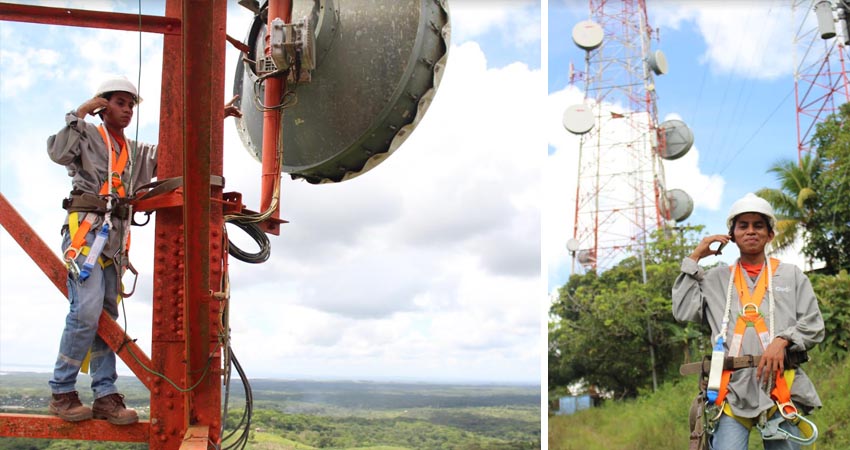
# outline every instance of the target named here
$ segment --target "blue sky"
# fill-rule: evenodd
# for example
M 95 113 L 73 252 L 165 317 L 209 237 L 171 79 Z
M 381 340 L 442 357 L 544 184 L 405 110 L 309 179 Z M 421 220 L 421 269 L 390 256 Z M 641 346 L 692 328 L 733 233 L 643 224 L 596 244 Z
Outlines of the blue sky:
M 543 339 L 541 320 L 545 293 L 540 281 L 540 171 L 545 155 L 544 131 L 536 115 L 545 105 L 545 74 L 541 72 L 540 6 L 534 1 L 488 2 L 451 0 L 452 40 L 448 63 L 440 87 L 427 115 L 397 153 L 368 173 L 340 184 L 316 186 L 283 178 L 281 216 L 290 221 L 279 237 L 271 237 L 272 257 L 266 264 L 253 266 L 231 259 L 233 348 L 250 377 L 340 378 L 539 383 L 541 375 Z M 124 74 L 134 81 L 139 73 L 139 35 L 134 33 L 0 22 L 0 190 L 57 253 L 64 212 L 58 207 L 71 186 L 64 169 L 48 160 L 45 139 L 63 126 L 63 115 L 90 97 L 104 74 Z M 0 228 L 0 370 L 31 369 L 50 370 L 67 310 L 65 301 L 5 232 Z M 134 228 L 132 258 L 141 275 L 136 294 L 125 302 L 130 334 L 149 350 L 153 228 Z M 130 128 L 138 123 L 140 141 L 157 140 L 161 57 L 161 37 L 143 34 L 140 96 L 145 98 Z M 260 167 L 243 148 L 229 118 L 225 124 L 225 176 L 229 190 L 243 192 L 243 203 L 255 210 L 259 201 Z M 137 2 L 41 2 L 53 5 L 134 13 Z M 228 34 L 243 39 L 252 17 L 233 2 L 228 15 Z M 228 49 L 226 92 L 230 92 L 236 53 Z M 162 14 L 162 3 L 144 1 L 144 14 Z M 236 230 L 230 230 L 237 245 L 245 242 Z
M 763 187 L 776 187 L 775 176 L 766 172 L 771 165 L 782 159 L 797 160 L 795 104 L 793 90 L 794 48 L 792 44 L 797 28 L 791 14 L 791 2 L 778 0 L 723 2 L 649 0 L 647 7 L 651 26 L 660 30 L 660 44 L 653 40 L 653 47 L 666 53 L 670 72 L 656 78 L 659 121 L 674 117 L 686 122 L 695 135 L 695 146 L 684 159 L 665 163 L 668 187 L 685 189 L 695 200 L 695 210 L 687 222 L 706 225 L 706 234 L 723 233 L 728 208 L 734 200 Z M 571 235 L 574 203 L 575 175 L 561 168 L 575 164 L 573 157 L 577 152 L 577 144 L 554 119 L 556 114 L 582 99 L 581 91 L 567 88 L 570 61 L 581 71 L 584 67 L 584 52 L 572 43 L 571 31 L 576 22 L 589 19 L 587 3 L 574 0 L 552 0 L 548 8 L 548 117 L 549 160 L 545 171 L 547 199 L 544 208 L 544 258 L 547 271 L 547 288 L 551 291 L 565 282 L 571 270 L 563 241 Z M 737 249 L 725 252 L 721 260 L 731 261 L 737 257 Z M 790 252 L 779 257 L 800 264 L 798 254 Z M 559 212 L 554 201 L 560 201 L 569 212 Z

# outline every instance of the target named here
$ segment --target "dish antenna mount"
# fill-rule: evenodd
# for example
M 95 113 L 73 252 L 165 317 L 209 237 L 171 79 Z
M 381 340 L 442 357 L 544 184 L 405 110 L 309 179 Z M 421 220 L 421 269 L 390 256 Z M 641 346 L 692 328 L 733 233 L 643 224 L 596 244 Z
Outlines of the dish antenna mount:
M 293 24 L 273 25 L 271 47 L 274 58 L 276 32 L 283 37 L 285 48 L 291 38 L 304 44 L 299 54 L 308 58 L 289 72 L 288 91 L 279 102 L 285 106 L 282 113 L 283 172 L 313 183 L 337 182 L 352 178 L 369 170 L 384 160 L 399 147 L 424 115 L 440 82 L 447 56 L 450 32 L 448 8 L 445 0 L 413 0 L 386 2 L 366 0 L 293 0 Z M 234 87 L 243 116 L 236 121 L 238 132 L 247 150 L 258 160 L 262 160 L 263 106 L 264 93 L 263 77 L 288 61 L 279 55 L 272 65 L 264 58 L 267 32 L 267 9 L 265 1 L 257 9 L 245 43 L 250 50 L 237 64 Z

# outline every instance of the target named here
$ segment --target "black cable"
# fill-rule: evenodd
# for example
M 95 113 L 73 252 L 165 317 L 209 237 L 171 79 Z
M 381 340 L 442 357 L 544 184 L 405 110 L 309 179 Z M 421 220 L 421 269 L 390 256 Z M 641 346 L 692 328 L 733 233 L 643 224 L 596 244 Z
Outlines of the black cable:
M 270 242 L 267 236 L 256 223 L 241 221 L 238 217 L 227 221 L 245 231 L 258 245 L 260 249 L 255 253 L 248 253 L 239 248 L 228 238 L 228 251 L 232 256 L 241 261 L 254 264 L 258 264 L 267 261 L 270 255 Z
M 236 434 L 236 433 L 242 431 L 234 442 L 223 448 L 223 450 L 241 450 L 245 448 L 249 440 L 253 410 L 253 398 L 252 389 L 245 373 L 230 347 L 228 347 L 228 352 L 230 356 L 229 364 L 236 368 L 238 374 L 242 382 L 245 395 L 245 409 L 238 425 L 226 436 L 222 438 L 222 443 Z M 228 393 L 229 391 L 229 378 L 228 380 Z M 225 422 L 227 417 L 224 417 Z

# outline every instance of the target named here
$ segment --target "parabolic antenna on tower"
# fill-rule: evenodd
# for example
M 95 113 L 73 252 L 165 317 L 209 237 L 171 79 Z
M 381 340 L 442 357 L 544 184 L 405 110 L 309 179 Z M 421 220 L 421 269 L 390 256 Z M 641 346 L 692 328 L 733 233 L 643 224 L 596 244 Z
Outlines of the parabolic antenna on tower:
M 303 178 L 312 183 L 337 182 L 352 178 L 373 168 L 398 148 L 421 119 L 428 107 L 439 84 L 446 60 L 450 30 L 446 0 L 409 0 L 385 2 L 370 0 L 293 0 L 293 22 L 305 18 L 315 39 L 314 69 L 308 82 L 299 82 L 286 88 L 294 94 L 285 95 L 281 102 L 289 104 L 282 111 L 283 171 L 295 178 Z M 264 85 L 256 61 L 263 56 L 266 37 L 267 10 L 264 1 L 245 40 L 250 50 L 237 65 L 234 88 L 244 118 L 236 121 L 240 136 L 248 151 L 259 161 L 262 157 L 262 142 Z

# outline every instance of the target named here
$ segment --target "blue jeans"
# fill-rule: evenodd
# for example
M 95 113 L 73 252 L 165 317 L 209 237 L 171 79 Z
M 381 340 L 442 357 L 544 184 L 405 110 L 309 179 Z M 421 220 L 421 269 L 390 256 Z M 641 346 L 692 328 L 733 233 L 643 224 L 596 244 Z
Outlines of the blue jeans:
M 92 381 L 91 386 L 95 399 L 118 392 L 114 384 L 117 378 L 115 354 L 97 334 L 99 317 L 104 309 L 113 319 L 118 317 L 117 303 L 118 291 L 118 278 L 115 264 L 110 264 L 105 269 L 97 263 L 87 281 L 81 282 L 69 274 L 67 281 L 70 306 L 60 344 L 59 353 L 56 360 L 53 376 L 49 383 L 54 394 L 68 393 L 76 390 L 75 384 L 83 359 L 91 348 L 90 371 Z M 67 230 L 63 235 L 62 252 L 71 244 Z M 95 234 L 92 230 L 86 237 L 87 244 L 93 242 Z M 80 254 L 77 258 L 77 264 L 81 267 L 86 257 Z
M 713 450 L 747 450 L 750 432 L 746 427 L 730 416 L 723 414 L 718 422 L 717 427 L 710 440 L 710 448 Z M 801 448 L 799 444 L 795 442 L 787 440 L 763 440 L 764 450 L 798 450 Z M 783 421 L 779 427 L 796 436 L 801 436 L 798 427 L 787 421 Z M 778 411 L 772 418 L 780 417 Z

